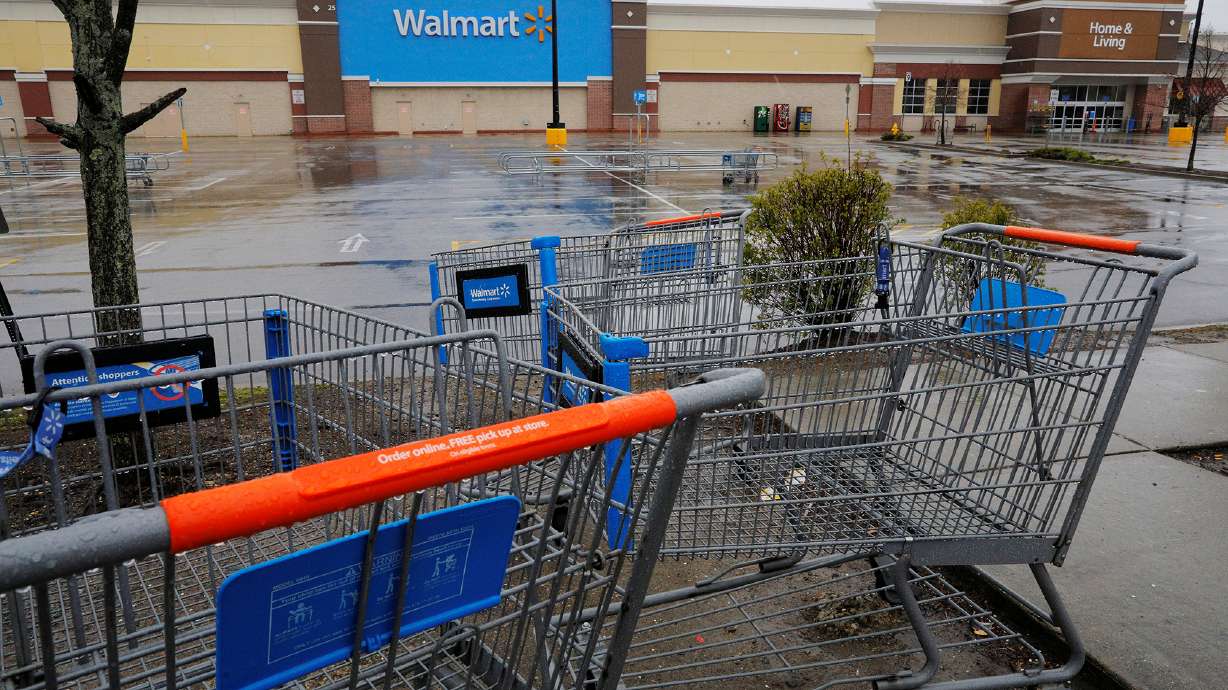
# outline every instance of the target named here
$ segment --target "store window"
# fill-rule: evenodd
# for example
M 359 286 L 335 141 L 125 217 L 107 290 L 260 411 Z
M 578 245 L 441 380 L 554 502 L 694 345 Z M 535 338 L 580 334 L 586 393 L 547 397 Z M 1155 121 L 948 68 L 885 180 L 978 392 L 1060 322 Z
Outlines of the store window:
M 903 94 L 902 111 L 904 115 L 915 114 L 923 114 L 925 101 L 925 80 L 917 79 L 905 81 Z
M 957 79 L 937 79 L 935 86 L 935 114 L 955 114 L 958 99 L 959 87 L 959 83 Z
M 987 115 L 989 111 L 990 90 L 991 80 L 974 79 L 970 80 L 967 104 L 967 113 L 970 115 Z

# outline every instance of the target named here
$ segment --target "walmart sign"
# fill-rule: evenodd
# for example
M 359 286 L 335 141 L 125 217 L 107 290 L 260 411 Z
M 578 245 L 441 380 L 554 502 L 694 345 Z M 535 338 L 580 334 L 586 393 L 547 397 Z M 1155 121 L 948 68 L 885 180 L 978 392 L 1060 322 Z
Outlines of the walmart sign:
M 545 83 L 551 79 L 550 42 L 557 27 L 559 34 L 560 82 L 583 82 L 590 76 L 611 75 L 610 0 L 568 0 L 560 3 L 558 21 L 550 15 L 549 0 L 408 0 L 341 0 L 337 5 L 343 76 L 368 76 L 373 83 Z

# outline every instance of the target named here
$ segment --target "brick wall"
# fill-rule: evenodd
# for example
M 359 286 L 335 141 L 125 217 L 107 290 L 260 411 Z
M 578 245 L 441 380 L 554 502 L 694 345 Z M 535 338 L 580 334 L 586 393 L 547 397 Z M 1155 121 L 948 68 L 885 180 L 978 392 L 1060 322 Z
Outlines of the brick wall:
M 1046 84 L 1002 84 L 998 116 L 989 118 L 989 122 L 996 131 L 1005 132 L 1020 132 L 1024 130 L 1027 122 L 1027 114 L 1033 103 L 1042 104 L 1048 104 L 1050 85 Z
M 341 133 L 346 131 L 346 118 L 342 117 L 321 117 L 309 116 L 306 118 L 307 126 L 307 132 L 311 134 L 334 133 Z
M 613 128 L 612 112 L 613 84 L 612 80 L 588 80 L 587 85 L 587 131 L 607 131 Z
M 343 90 L 345 117 L 344 122 L 346 130 L 350 133 L 369 133 L 374 131 L 373 124 L 371 88 L 368 81 L 347 79 L 342 82 Z
M 1166 110 L 1168 90 L 1166 84 L 1156 84 L 1144 85 L 1140 84 L 1135 87 L 1134 100 L 1132 104 L 1130 117 L 1135 120 L 1136 130 L 1142 132 L 1156 132 L 1162 128 L 1163 116 Z

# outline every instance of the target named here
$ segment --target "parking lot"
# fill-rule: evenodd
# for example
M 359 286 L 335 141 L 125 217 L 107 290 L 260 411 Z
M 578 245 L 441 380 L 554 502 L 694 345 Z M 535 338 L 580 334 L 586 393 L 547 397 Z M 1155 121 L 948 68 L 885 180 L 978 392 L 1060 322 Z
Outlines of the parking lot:
M 661 173 L 642 178 L 599 172 L 566 175 L 506 176 L 496 166 L 499 151 L 540 147 L 539 135 L 344 139 L 218 138 L 193 140 L 190 153 L 173 156 L 170 170 L 156 175 L 153 187 L 131 184 L 136 252 L 144 301 L 276 291 L 366 311 L 397 321 L 419 319 L 406 305 L 429 300 L 426 265 L 432 253 L 471 243 L 554 234 L 600 233 L 637 219 L 661 218 L 708 209 L 746 206 L 756 184 L 721 185 L 719 173 Z M 898 232 L 920 237 L 932 235 L 943 211 L 960 195 L 999 197 L 1012 204 L 1034 225 L 1188 246 L 1198 252 L 1204 269 L 1175 285 L 1160 317 L 1160 325 L 1183 325 L 1228 320 L 1228 304 L 1217 298 L 1228 282 L 1228 240 L 1219 232 L 1228 216 L 1223 183 L 1081 167 L 989 155 L 958 154 L 886 145 L 858 137 L 852 144 L 853 156 L 880 169 L 896 189 L 892 207 L 901 221 Z M 84 213 L 79 182 L 67 179 L 1 183 L 0 200 L 12 231 L 0 239 L 0 277 L 17 311 L 27 313 L 85 307 L 90 303 Z M 780 154 L 781 168 L 763 176 L 760 186 L 785 176 L 797 165 L 821 166 L 823 158 L 846 159 L 844 138 L 829 134 L 766 136 L 731 134 L 668 135 L 648 145 L 657 148 L 730 149 L 757 146 Z M 572 136 L 571 149 L 625 147 L 618 135 Z M 169 140 L 133 139 L 130 151 L 170 151 Z

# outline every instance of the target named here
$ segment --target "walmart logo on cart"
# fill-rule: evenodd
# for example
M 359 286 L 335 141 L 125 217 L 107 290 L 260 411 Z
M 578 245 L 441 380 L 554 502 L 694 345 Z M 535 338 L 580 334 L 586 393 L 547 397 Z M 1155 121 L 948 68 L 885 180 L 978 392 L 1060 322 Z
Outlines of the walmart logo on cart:
M 519 295 L 517 291 L 517 282 L 515 276 L 499 276 L 490 278 L 472 279 L 464 282 L 463 304 L 468 309 L 514 306 L 519 303 Z
M 525 12 L 523 18 L 528 26 L 521 32 L 521 17 L 514 9 L 499 15 L 451 15 L 447 9 L 438 14 L 427 14 L 426 10 L 407 9 L 403 11 L 396 9 L 392 10 L 399 34 L 403 37 L 413 36 L 418 37 L 489 37 L 493 38 L 535 36 L 540 43 L 545 41 L 545 33 L 553 33 L 553 16 L 545 14 L 543 7 L 539 6 L 536 14 Z

